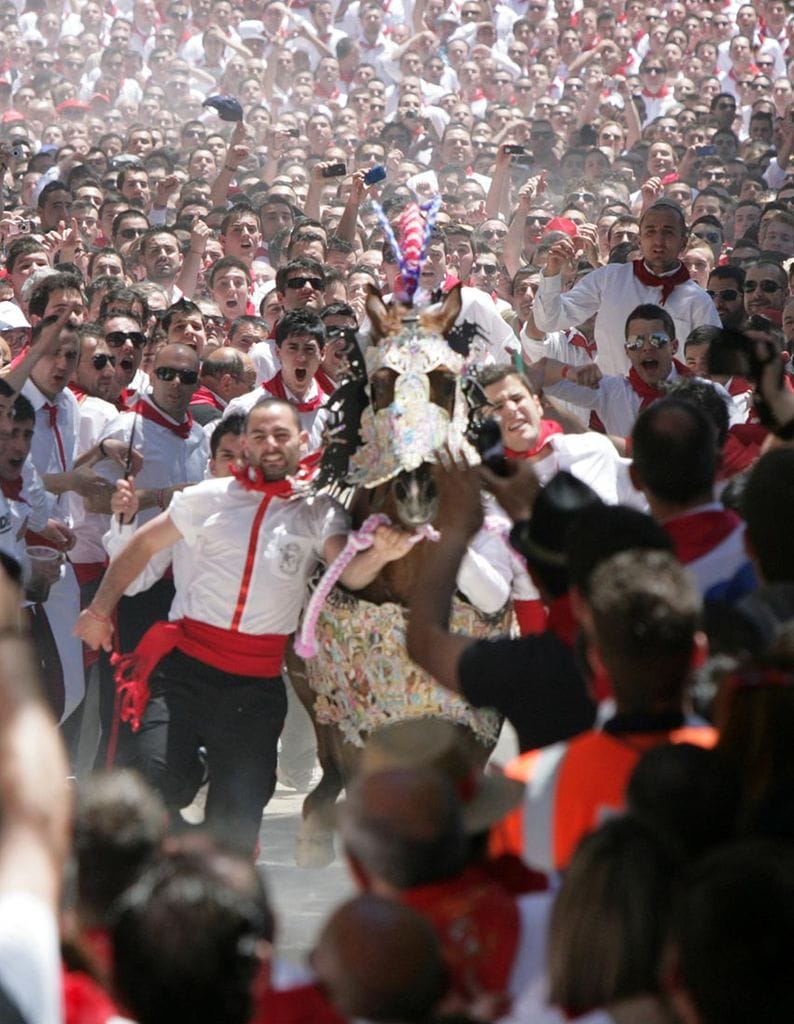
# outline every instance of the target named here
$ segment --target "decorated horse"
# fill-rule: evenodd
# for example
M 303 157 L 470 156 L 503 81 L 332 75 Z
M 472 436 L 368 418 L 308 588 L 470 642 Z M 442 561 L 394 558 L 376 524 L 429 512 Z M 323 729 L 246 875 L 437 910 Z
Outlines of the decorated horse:
M 456 723 L 477 762 L 484 763 L 497 740 L 502 720 L 492 709 L 477 710 L 439 685 L 409 659 L 405 649 L 405 612 L 426 544 L 432 543 L 438 503 L 432 468 L 439 449 L 446 447 L 476 463 L 478 455 L 470 440 L 472 411 L 463 371 L 472 354 L 470 339 L 453 328 L 462 306 L 459 286 L 448 293 L 438 311 L 417 311 L 413 302 L 433 210 L 425 220 L 414 204 L 401 215 L 402 252 L 395 238 L 391 239 L 401 261 L 401 295 L 388 308 L 373 288 L 366 302 L 372 341 L 364 356 L 356 349 L 353 376 L 332 397 L 327 445 L 314 487 L 336 493 L 350 505 L 354 531 L 342 560 L 367 544 L 370 533 L 385 517 L 413 532 L 417 542 L 405 557 L 387 564 L 370 586 L 353 594 L 333 584 L 343 566 L 331 566 L 311 598 L 301 633 L 287 659 L 290 680 L 314 721 L 322 779 L 303 804 L 303 825 L 298 839 L 297 861 L 304 866 L 324 866 L 333 860 L 333 804 L 356 768 L 366 735 L 376 728 L 412 717 L 440 717 Z M 509 630 L 510 605 L 489 616 L 461 597 L 456 597 L 451 628 L 475 637 L 503 634 Z

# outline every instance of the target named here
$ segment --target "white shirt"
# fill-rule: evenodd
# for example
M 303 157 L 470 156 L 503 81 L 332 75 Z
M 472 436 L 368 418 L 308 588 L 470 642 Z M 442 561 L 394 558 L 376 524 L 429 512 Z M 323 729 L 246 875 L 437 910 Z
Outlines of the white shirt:
M 69 557 L 73 563 L 95 563 L 104 561 L 105 553 L 101 539 L 108 526 L 109 515 L 86 512 L 84 500 L 78 494 L 71 492 L 65 496 L 65 504 L 70 516 L 77 539 Z M 80 456 L 95 446 L 120 416 L 115 406 L 97 397 L 87 396 L 78 402 L 79 420 L 77 442 L 77 451 Z
M 255 551 L 250 578 L 257 582 L 248 592 L 239 624 L 241 633 L 289 635 L 297 628 L 309 577 L 322 555 L 326 539 L 349 532 L 349 520 L 344 508 L 327 496 L 290 499 L 272 498 L 260 523 L 255 520 L 264 496 L 256 491 L 246 491 L 233 477 L 204 482 L 174 495 L 167 513 L 190 549 L 191 559 L 175 563 L 175 583 L 180 602 L 178 615 L 170 614 L 172 620 L 183 615 L 222 629 L 230 629 L 240 597 L 240 588 L 250 550 Z
M 256 387 L 273 378 L 281 368 L 276 353 L 277 349 L 274 339 L 266 339 L 253 345 L 248 353 L 254 365 L 256 372 Z
M 136 489 L 165 488 L 176 485 L 197 483 L 203 479 L 209 452 L 209 443 L 203 428 L 194 421 L 187 439 L 181 438 L 165 427 L 130 411 L 119 415 L 102 439 L 118 438 L 128 445 L 134 428 L 133 448 L 143 456 L 143 467 L 134 480 Z M 117 463 L 106 460 L 98 464 L 98 472 L 114 482 L 123 476 L 123 470 Z M 159 514 L 159 509 L 153 508 L 139 512 L 139 520 L 144 523 Z M 174 421 L 160 410 L 157 410 L 168 420 Z M 150 401 L 145 395 L 142 401 Z
M 309 434 L 307 452 L 311 453 L 320 449 L 323 442 L 323 433 L 327 416 L 325 406 L 328 396 L 324 396 L 322 404 L 310 411 L 298 411 L 302 429 Z M 262 400 L 275 397 L 265 388 L 261 386 L 232 400 L 224 411 L 223 418 L 236 413 L 245 415 Z M 298 398 L 285 386 L 286 400 L 296 406 L 305 401 L 307 402 L 322 394 L 316 380 L 312 380 L 306 395 L 302 398 Z
M 76 456 L 76 443 L 79 424 L 79 410 L 75 396 L 65 388 L 52 400 L 48 399 L 29 378 L 22 389 L 22 394 L 30 400 L 36 412 L 36 418 L 30 456 L 39 476 L 72 471 Z M 62 508 L 67 506 L 54 495 L 48 495 L 48 504 L 51 515 L 57 502 Z M 56 427 L 50 427 L 50 414 L 45 405 L 54 405 L 57 409 Z
M 567 292 L 561 292 L 561 278 L 559 274 L 552 277 L 541 276 L 533 307 L 535 323 L 541 331 L 547 332 L 576 326 L 596 314 L 594 335 L 597 346 L 596 361 L 605 374 L 624 374 L 630 367 L 624 350 L 625 324 L 630 313 L 639 305 L 647 303 L 660 304 L 662 287 L 644 285 L 634 273 L 633 266 L 629 264 L 611 264 L 588 273 Z M 664 307 L 675 323 L 676 336 L 682 346 L 691 331 L 698 326 L 709 325 L 720 327 L 721 323 L 714 303 L 704 290 L 692 280 L 675 286 Z
M 59 1024 L 63 1019 L 61 968 L 58 929 L 58 923 L 52 911 L 40 897 L 23 891 L 10 891 L 0 895 L 0 981 L 25 1020 L 39 1024 Z
M 570 339 L 574 331 L 571 329 L 563 331 L 555 331 L 547 334 L 543 340 L 531 339 L 523 326 L 519 335 L 519 340 L 522 352 L 531 363 L 543 358 L 551 358 L 573 366 L 587 365 L 593 362 L 585 347 L 572 344 Z M 559 399 L 559 405 L 568 413 L 585 426 L 589 423 L 589 413 L 584 413 L 581 407 Z

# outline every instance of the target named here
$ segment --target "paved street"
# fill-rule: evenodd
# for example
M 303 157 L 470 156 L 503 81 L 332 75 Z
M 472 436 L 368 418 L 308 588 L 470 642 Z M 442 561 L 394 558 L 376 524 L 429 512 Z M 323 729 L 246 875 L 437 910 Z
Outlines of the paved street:
M 303 796 L 279 785 L 266 811 L 260 836 L 261 851 L 258 863 L 264 868 L 269 893 L 277 914 L 278 936 L 277 944 L 279 955 L 296 963 L 303 962 L 306 953 L 311 949 L 317 932 L 333 908 L 352 894 L 353 888 L 343 861 L 338 856 L 333 864 L 323 869 L 299 868 L 295 862 L 295 838 L 300 827 Z

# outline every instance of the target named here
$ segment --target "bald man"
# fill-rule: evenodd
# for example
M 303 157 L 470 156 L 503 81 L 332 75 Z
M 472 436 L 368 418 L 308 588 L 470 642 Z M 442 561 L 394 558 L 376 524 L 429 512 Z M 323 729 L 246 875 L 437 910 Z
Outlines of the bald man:
M 233 399 L 252 391 L 256 381 L 256 371 L 250 356 L 232 347 L 223 347 L 215 350 L 202 362 L 200 373 L 200 385 L 192 397 L 190 404 L 190 411 L 196 422 L 203 425 L 220 419 L 229 402 Z

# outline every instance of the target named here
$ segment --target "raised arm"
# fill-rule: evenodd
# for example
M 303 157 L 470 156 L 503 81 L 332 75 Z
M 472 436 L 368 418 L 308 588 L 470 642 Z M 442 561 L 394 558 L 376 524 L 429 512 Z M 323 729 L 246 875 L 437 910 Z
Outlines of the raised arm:
M 101 646 L 108 651 L 112 650 L 113 627 L 111 615 L 124 591 L 144 570 L 152 557 L 165 548 L 177 543 L 183 537 L 166 511 L 139 529 L 129 542 L 111 562 L 96 595 L 88 607 L 80 614 L 74 633 L 94 650 Z

